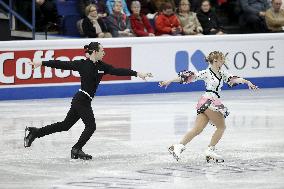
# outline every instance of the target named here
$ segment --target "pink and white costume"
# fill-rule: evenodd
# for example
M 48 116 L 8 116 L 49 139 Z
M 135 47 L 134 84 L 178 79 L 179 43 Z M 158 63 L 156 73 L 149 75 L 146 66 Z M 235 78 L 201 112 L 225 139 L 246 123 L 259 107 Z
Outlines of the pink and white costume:
M 214 111 L 219 111 L 226 118 L 229 114 L 228 109 L 224 106 L 220 100 L 220 96 L 219 94 L 221 91 L 221 87 L 223 86 L 223 82 L 227 83 L 230 87 L 232 87 L 238 84 L 239 80 L 237 76 L 232 75 L 223 70 L 218 71 L 220 72 L 221 78 L 218 77 L 213 71 L 210 67 L 208 69 L 200 71 L 196 73 L 189 71 L 185 71 L 178 73 L 181 78 L 181 83 L 185 84 L 197 81 L 197 80 L 201 80 L 205 81 L 206 91 L 199 100 L 196 108 L 197 110 L 197 114 L 203 113 L 207 108 L 208 108 Z

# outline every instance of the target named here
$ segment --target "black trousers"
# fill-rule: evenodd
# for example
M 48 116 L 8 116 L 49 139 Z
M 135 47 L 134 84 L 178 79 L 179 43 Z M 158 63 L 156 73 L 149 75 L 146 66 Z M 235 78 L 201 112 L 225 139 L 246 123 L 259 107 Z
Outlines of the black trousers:
M 67 131 L 81 118 L 84 124 L 85 124 L 85 128 L 80 137 L 78 141 L 73 147 L 78 149 L 82 149 L 82 148 L 87 142 L 90 138 L 96 129 L 96 125 L 94 116 L 93 111 L 91 105 L 91 99 L 85 94 L 81 92 L 78 92 L 73 98 L 71 103 L 71 107 L 64 121 L 55 123 L 50 125 L 48 125 L 39 129 L 37 137 L 39 138 L 56 132 Z

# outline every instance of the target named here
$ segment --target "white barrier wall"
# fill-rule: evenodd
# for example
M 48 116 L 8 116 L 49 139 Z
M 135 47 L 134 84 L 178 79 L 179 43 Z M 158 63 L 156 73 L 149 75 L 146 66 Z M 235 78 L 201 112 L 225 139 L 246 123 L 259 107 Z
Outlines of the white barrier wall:
M 96 39 L 59 40 L 37 41 L 19 41 L 1 42 L 0 47 L 0 100 L 36 98 L 67 97 L 73 95 L 79 87 L 79 76 L 77 72 L 71 71 L 46 68 L 37 69 L 33 71 L 30 65 L 26 64 L 30 60 L 48 60 L 52 59 L 63 60 L 72 60 L 85 58 L 84 55 L 83 46 L 92 41 L 99 41 L 105 47 L 107 55 L 104 60 L 108 63 L 112 64 L 116 67 L 124 67 L 143 72 L 152 72 L 155 77 L 147 82 L 134 77 L 120 77 L 106 76 L 97 92 L 97 95 L 131 94 L 188 91 L 203 90 L 204 86 L 200 83 L 185 85 L 174 84 L 166 90 L 159 88 L 157 82 L 166 79 L 172 78 L 177 76 L 177 72 L 188 69 L 194 71 L 205 69 L 208 65 L 204 60 L 204 56 L 208 55 L 209 52 L 216 50 L 226 53 L 227 63 L 224 69 L 239 76 L 249 78 L 260 87 L 284 87 L 284 34 L 255 34 L 253 35 L 235 35 L 213 36 L 189 36 L 134 38 Z

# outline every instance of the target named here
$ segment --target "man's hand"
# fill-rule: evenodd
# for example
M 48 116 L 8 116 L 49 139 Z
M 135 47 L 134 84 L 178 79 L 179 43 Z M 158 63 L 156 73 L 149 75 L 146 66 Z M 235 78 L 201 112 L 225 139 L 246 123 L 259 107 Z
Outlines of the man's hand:
M 137 76 L 144 80 L 146 80 L 146 77 L 153 77 L 152 73 L 143 73 L 137 72 Z
M 30 64 L 33 68 L 33 70 L 36 69 L 36 68 L 41 66 L 42 64 L 42 62 L 29 62 L 29 66 Z

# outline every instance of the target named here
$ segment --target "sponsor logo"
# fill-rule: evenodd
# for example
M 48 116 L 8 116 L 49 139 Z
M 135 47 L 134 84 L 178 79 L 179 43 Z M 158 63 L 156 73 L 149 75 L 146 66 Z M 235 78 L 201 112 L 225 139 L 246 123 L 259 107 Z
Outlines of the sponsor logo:
M 191 68 L 192 71 L 192 67 L 189 66 L 191 64 L 195 70 L 196 71 L 198 71 L 206 69 L 208 67 L 208 63 L 205 60 L 205 54 L 200 50 L 196 50 L 192 55 L 190 58 L 189 55 L 187 51 L 178 51 L 175 56 L 175 70 L 177 73 L 181 71 L 188 70 Z
M 59 49 L 57 50 L 36 50 L 14 51 L 0 51 L 0 86 L 7 85 L 35 84 L 61 83 L 80 82 L 80 74 L 76 71 L 68 70 L 54 69 L 47 67 L 43 67 L 32 70 L 32 66 L 27 63 L 31 61 L 37 62 L 40 61 L 56 60 L 65 61 L 72 61 L 77 60 L 86 59 L 83 49 Z M 117 48 L 105 49 L 107 55 L 104 57 L 104 61 L 116 67 L 131 68 L 131 50 L 130 46 L 125 48 Z M 132 78 L 129 76 L 119 76 L 121 77 L 106 75 L 103 79 L 104 81 L 109 80 L 129 80 Z

